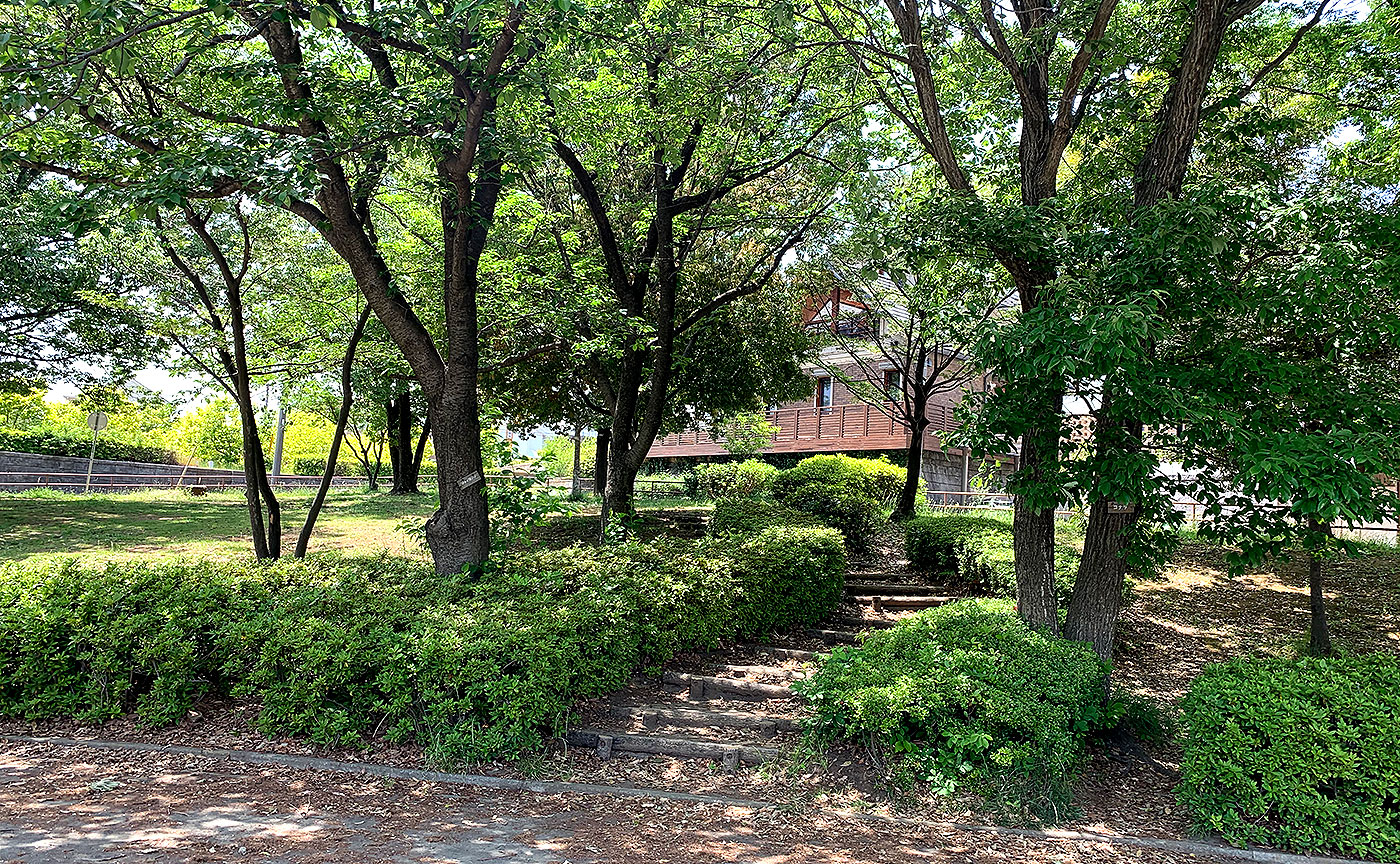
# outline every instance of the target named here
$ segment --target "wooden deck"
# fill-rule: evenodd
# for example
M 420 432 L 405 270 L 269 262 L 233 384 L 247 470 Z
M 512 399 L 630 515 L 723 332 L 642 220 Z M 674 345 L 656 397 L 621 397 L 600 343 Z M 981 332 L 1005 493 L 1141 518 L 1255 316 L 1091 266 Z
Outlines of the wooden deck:
M 908 432 L 890 415 L 873 406 L 862 404 L 849 404 L 820 408 L 781 409 L 765 412 L 765 419 L 778 427 L 770 445 L 763 450 L 769 453 L 812 453 L 867 450 L 898 450 L 908 447 Z M 707 456 L 727 454 L 722 437 L 712 436 L 707 430 L 692 430 L 659 438 L 649 452 L 648 457 Z M 943 406 L 936 405 L 929 408 L 930 424 L 926 447 L 939 447 L 939 433 L 953 430 L 957 425 L 949 410 Z

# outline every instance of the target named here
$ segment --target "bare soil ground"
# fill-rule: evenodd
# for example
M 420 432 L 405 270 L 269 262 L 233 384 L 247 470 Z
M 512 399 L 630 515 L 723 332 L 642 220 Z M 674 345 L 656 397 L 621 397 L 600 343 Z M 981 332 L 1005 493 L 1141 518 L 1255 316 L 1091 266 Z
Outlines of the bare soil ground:
M 814 810 L 762 810 L 694 803 L 492 791 L 278 767 L 254 767 L 207 758 L 158 753 L 75 751 L 46 745 L 0 744 L 0 862 L 334 862 L 338 864 L 378 864 L 382 862 L 669 862 L 764 862 L 770 864 L 893 862 L 1052 862 L 1056 864 L 1128 864 L 1132 862 L 1211 862 L 1212 858 L 1111 846 L 1102 842 L 1003 837 L 945 827 L 923 829 L 871 822 Z

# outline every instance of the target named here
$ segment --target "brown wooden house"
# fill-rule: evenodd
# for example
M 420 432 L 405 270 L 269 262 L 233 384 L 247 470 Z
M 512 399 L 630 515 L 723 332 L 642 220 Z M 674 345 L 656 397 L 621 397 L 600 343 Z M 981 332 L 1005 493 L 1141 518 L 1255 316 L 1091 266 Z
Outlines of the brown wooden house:
M 794 459 L 821 453 L 843 453 L 868 457 L 886 455 L 893 461 L 902 461 L 909 442 L 908 432 L 895 418 L 894 412 L 862 401 L 839 378 L 827 371 L 833 367 L 848 378 L 872 377 L 857 364 L 838 365 L 842 352 L 833 351 L 824 357 L 825 363 L 811 363 L 805 367 L 813 382 L 808 398 L 775 406 L 765 412 L 765 419 L 778 428 L 764 454 L 769 457 L 788 455 Z M 931 423 L 926 437 L 923 473 L 927 488 L 936 491 L 968 491 L 973 476 L 991 471 L 1004 476 L 1015 468 L 1015 454 L 998 456 L 996 466 L 984 465 L 964 449 L 945 446 L 944 434 L 957 428 L 954 409 L 962 394 L 952 392 L 935 396 L 927 408 Z M 807 327 L 841 327 L 845 336 L 862 335 L 847 328 L 876 328 L 881 322 L 861 313 L 864 308 L 841 291 L 835 291 L 810 305 L 803 315 Z M 660 437 L 649 452 L 649 459 L 687 461 L 730 456 L 722 441 L 703 428 Z M 892 368 L 878 372 L 880 380 L 870 382 L 885 390 L 899 391 L 898 371 Z M 980 379 L 974 386 L 986 386 Z

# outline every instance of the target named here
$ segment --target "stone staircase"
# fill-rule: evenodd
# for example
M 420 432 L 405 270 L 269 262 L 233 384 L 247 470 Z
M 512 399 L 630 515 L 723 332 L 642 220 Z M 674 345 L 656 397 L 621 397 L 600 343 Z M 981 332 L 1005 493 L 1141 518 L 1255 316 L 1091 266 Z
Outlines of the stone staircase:
M 677 658 L 657 676 L 634 678 L 630 685 L 587 714 L 565 737 L 569 747 L 592 749 L 599 760 L 627 756 L 714 760 L 730 770 L 775 759 L 799 737 L 803 705 L 790 686 L 807 675 L 815 658 L 833 646 L 858 644 L 860 633 L 893 626 L 901 617 L 954 600 L 958 595 L 946 586 L 925 583 L 909 572 L 850 572 L 842 605 L 816 628 L 784 634 L 764 644 L 740 644 L 722 650 Z

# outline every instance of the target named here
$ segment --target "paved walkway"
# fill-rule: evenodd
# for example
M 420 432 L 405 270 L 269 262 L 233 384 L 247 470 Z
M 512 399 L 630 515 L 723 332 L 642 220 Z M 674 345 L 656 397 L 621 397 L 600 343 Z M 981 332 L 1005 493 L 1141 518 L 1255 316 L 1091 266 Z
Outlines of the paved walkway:
M 0 862 L 261 862 L 361 864 L 479 862 L 610 864 L 614 862 L 762 862 L 766 864 L 925 862 L 1046 862 L 1052 864 L 1126 864 L 1130 862 L 1209 862 L 1209 858 L 1174 855 L 1092 842 L 992 836 L 975 832 L 905 828 L 813 812 L 788 812 L 685 802 L 484 790 L 435 783 L 399 781 L 338 772 L 247 765 L 209 757 L 166 753 L 96 750 L 0 742 Z

